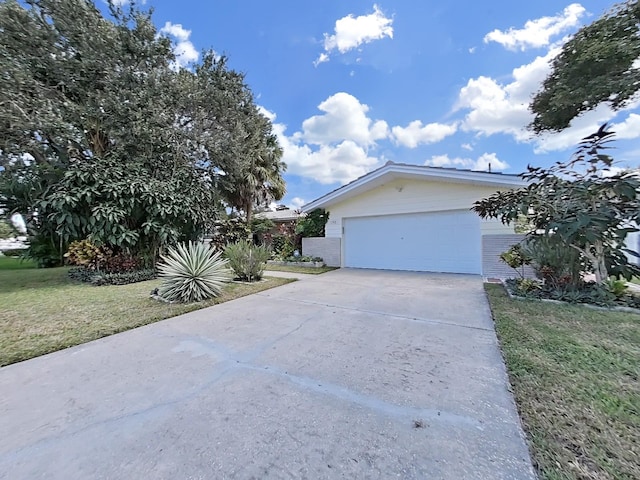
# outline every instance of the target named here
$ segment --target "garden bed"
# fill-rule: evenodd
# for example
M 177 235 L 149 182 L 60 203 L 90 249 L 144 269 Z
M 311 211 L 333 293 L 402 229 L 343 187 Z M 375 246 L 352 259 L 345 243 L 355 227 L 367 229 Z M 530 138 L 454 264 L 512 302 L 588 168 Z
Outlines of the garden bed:
M 622 311 L 640 314 L 640 296 L 634 294 L 632 289 L 628 289 L 623 293 L 616 295 L 591 282 L 585 283 L 583 289 L 565 290 L 547 288 L 537 282 L 528 280 L 522 281 L 518 279 L 508 279 L 502 282 L 509 297 L 514 299 L 535 300 L 552 303 L 565 304 L 579 304 L 591 308 Z M 531 286 L 524 291 L 519 282 Z
M 321 268 L 325 266 L 325 263 L 322 261 L 304 261 L 300 262 L 294 261 L 281 261 L 269 260 L 266 265 L 285 266 L 299 267 L 316 268 Z

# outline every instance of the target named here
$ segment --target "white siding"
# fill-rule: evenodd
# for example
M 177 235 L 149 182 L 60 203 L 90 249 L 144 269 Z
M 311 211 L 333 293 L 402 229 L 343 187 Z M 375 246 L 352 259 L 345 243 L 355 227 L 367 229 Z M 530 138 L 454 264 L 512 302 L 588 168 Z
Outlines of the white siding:
M 343 218 L 394 214 L 445 211 L 463 209 L 470 209 L 474 202 L 487 197 L 496 192 L 499 188 L 465 184 L 428 181 L 404 180 L 395 180 L 386 184 L 328 208 L 330 215 L 325 231 L 326 237 L 342 237 Z M 481 234 L 504 234 L 513 233 L 513 229 L 494 220 L 481 221 Z

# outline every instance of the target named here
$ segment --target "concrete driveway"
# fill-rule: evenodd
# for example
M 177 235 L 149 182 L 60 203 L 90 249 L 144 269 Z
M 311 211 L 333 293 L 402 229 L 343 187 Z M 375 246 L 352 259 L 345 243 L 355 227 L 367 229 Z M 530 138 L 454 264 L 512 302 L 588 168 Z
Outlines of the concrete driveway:
M 480 278 L 476 276 L 357 270 L 339 270 L 248 297 L 0 369 L 0 479 L 278 479 L 282 478 L 415 479 L 535 479 L 513 402 Z

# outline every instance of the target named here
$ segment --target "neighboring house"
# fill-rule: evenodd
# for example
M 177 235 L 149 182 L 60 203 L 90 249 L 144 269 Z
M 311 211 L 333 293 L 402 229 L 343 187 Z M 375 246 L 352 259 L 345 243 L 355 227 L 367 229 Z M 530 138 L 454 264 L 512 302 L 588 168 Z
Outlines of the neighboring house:
M 322 207 L 330 214 L 320 252 L 311 252 L 303 246 L 304 254 L 335 258 L 333 262 L 336 266 L 362 268 L 480 274 L 489 277 L 513 277 L 513 271 L 499 260 L 498 255 L 524 236 L 514 234 L 514 227 L 503 225 L 499 220 L 483 220 L 471 210 L 473 203 L 498 191 L 520 187 L 527 184 L 519 177 L 514 175 L 390 163 L 305 205 L 301 211 L 308 212 Z
M 297 210 L 292 210 L 287 208 L 285 209 L 280 209 L 273 211 L 265 211 L 257 213 L 254 216 L 257 218 L 264 218 L 269 219 L 274 222 L 276 229 L 281 225 L 289 225 L 294 222 L 298 220 L 301 216 L 305 216 L 301 212 Z

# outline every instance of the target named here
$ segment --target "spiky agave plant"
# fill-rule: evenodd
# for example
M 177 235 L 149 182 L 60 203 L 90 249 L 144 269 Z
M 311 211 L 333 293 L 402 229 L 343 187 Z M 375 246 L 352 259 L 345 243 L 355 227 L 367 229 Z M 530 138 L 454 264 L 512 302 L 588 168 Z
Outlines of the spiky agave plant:
M 202 301 L 219 295 L 225 283 L 231 281 L 231 274 L 227 267 L 228 261 L 222 258 L 222 252 L 213 250 L 203 243 L 188 242 L 187 244 L 178 244 L 175 248 L 170 247 L 166 256 L 161 256 L 162 262 L 158 264 L 158 272 L 163 281 L 158 290 L 158 296 L 170 301 L 176 301 L 184 303 Z

